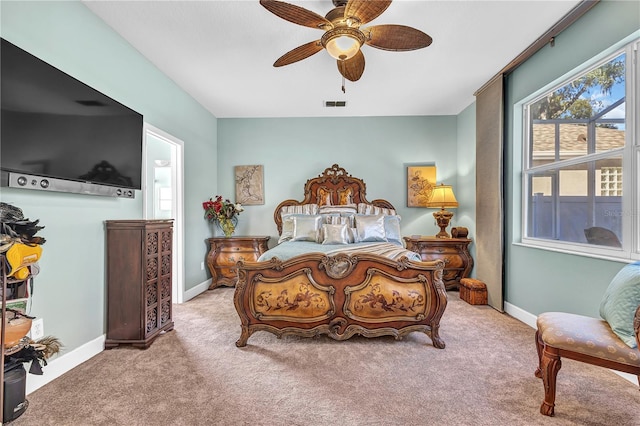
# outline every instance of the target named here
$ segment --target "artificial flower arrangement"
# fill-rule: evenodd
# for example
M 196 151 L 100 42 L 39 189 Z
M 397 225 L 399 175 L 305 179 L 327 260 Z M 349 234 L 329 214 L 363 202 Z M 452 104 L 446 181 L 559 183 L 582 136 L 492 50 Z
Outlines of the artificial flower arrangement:
M 205 211 L 204 218 L 211 222 L 215 222 L 222 230 L 226 237 L 231 236 L 235 230 L 237 223 L 237 217 L 244 209 L 240 203 L 233 203 L 228 199 L 224 199 L 218 194 L 215 199 L 211 198 L 207 201 L 203 202 L 203 207 Z

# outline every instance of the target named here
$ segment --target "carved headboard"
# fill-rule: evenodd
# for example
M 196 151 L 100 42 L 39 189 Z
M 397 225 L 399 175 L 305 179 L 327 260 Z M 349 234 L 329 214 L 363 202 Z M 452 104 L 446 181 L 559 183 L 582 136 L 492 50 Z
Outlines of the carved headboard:
M 366 185 L 362 179 L 353 177 L 336 163 L 317 177 L 308 179 L 304 187 L 304 199 L 301 201 L 291 199 L 281 202 L 274 211 L 274 218 L 279 234 L 282 234 L 282 222 L 281 211 L 283 207 L 307 204 L 329 205 L 339 205 L 364 203 L 383 208 L 395 209 L 391 203 L 383 199 L 378 199 L 371 201 L 366 200 Z

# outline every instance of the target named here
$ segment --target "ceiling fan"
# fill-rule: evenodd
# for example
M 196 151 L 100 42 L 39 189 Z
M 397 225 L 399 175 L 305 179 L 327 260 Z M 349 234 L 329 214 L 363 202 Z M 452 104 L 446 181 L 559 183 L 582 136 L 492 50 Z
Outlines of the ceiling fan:
M 335 7 L 323 17 L 302 7 L 277 0 L 260 0 L 260 4 L 268 10 L 281 18 L 296 24 L 326 31 L 320 39 L 300 46 L 286 53 L 274 62 L 274 67 L 288 65 L 307 58 L 324 49 L 337 61 L 338 70 L 343 77 L 351 81 L 359 80 L 365 69 L 365 58 L 360 48 L 365 44 L 379 49 L 393 51 L 407 51 L 419 49 L 429 46 L 432 42 L 432 38 L 423 32 L 408 26 L 391 24 L 370 26 L 365 28 L 360 26 L 375 19 L 389 7 L 391 0 L 332 0 Z

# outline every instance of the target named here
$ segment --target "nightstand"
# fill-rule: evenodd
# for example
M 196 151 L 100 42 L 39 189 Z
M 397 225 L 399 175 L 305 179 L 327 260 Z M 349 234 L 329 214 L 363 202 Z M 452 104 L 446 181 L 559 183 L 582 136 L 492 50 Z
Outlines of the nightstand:
M 468 248 L 472 240 L 465 238 L 439 238 L 428 236 L 420 237 L 404 237 L 407 249 L 419 253 L 423 261 L 429 261 L 439 259 L 444 260 L 445 264 L 443 276 L 443 281 L 447 290 L 458 288 L 462 278 L 468 277 L 473 267 L 474 262 L 469 252 Z
M 207 264 L 212 277 L 212 282 L 209 289 L 213 289 L 219 286 L 235 286 L 237 279 L 235 266 L 237 262 L 241 260 L 248 261 L 257 261 L 260 255 L 268 249 L 268 244 L 269 236 L 233 236 L 231 237 L 212 237 L 207 240 L 209 244 L 210 248 L 207 258 Z

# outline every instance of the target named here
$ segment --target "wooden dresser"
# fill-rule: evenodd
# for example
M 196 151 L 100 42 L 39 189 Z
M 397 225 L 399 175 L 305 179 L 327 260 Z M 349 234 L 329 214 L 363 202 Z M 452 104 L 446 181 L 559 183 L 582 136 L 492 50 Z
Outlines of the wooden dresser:
M 468 248 L 472 240 L 465 238 L 438 238 L 431 236 L 423 236 L 421 237 L 404 237 L 407 249 L 419 253 L 423 261 L 427 261 L 440 259 L 444 260 L 445 264 L 443 276 L 443 281 L 447 290 L 459 288 L 460 279 L 468 277 L 473 267 L 474 262 L 469 252 Z
M 172 330 L 174 326 L 172 319 L 172 220 L 117 220 L 106 221 L 107 243 L 107 332 L 105 344 L 106 349 L 122 345 L 130 345 L 146 349 L 161 332 Z
M 212 282 L 209 289 L 213 289 L 219 286 L 235 286 L 237 279 L 236 274 L 235 265 L 239 260 L 250 261 L 256 261 L 262 253 L 268 250 L 268 244 L 269 236 L 234 236 L 230 237 L 213 237 L 208 239 L 210 249 L 207 258 L 207 264 L 212 276 Z

